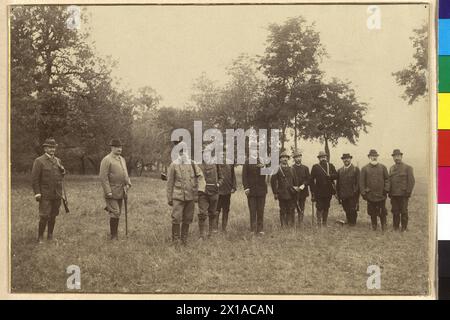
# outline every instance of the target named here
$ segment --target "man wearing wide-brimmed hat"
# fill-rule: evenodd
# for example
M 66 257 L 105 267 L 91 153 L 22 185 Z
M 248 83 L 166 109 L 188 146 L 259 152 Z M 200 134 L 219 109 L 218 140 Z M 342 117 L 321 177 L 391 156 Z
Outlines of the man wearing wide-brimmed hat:
M 367 201 L 367 212 L 371 218 L 372 228 L 373 230 L 377 230 L 377 226 L 378 216 L 380 219 L 381 227 L 384 232 L 386 225 L 386 218 L 387 212 L 385 203 L 387 194 L 389 190 L 389 175 L 386 167 L 382 164 L 378 162 L 378 154 L 376 150 L 372 149 L 368 155 L 370 162 L 361 169 L 360 178 L 360 192 L 363 199 Z
M 112 240 L 118 240 L 118 229 L 119 221 L 122 209 L 122 204 L 124 197 L 131 186 L 131 182 L 128 173 L 125 159 L 121 156 L 123 144 L 120 139 L 112 139 L 109 144 L 111 151 L 108 155 L 103 158 L 101 162 L 99 175 L 104 194 L 106 205 L 105 209 L 108 213 L 110 218 L 110 231 Z
M 42 243 L 45 229 L 48 225 L 47 234 L 47 239 L 52 241 L 56 218 L 59 214 L 59 209 L 61 204 L 63 183 L 63 179 L 66 172 L 61 163 L 61 160 L 55 156 L 55 153 L 57 145 L 55 139 L 49 137 L 42 145 L 45 153 L 34 161 L 32 171 L 32 185 L 36 201 L 39 201 L 39 213 L 40 217 L 38 231 L 38 239 L 39 243 Z
M 346 215 L 347 222 L 349 226 L 353 226 L 356 224 L 357 216 L 357 211 L 359 199 L 359 186 L 360 170 L 351 163 L 353 157 L 348 153 L 344 153 L 341 158 L 343 162 L 343 166 L 338 170 L 337 183 L 336 185 L 338 198 L 343 208 Z
M 401 224 L 401 231 L 406 231 L 408 223 L 408 202 L 414 187 L 415 183 L 413 168 L 402 161 L 403 154 L 399 149 L 395 149 L 392 154 L 393 159 L 395 163 L 390 169 L 389 172 L 390 186 L 389 195 L 391 202 L 393 217 L 393 226 L 394 230 L 399 230 Z
M 306 165 L 302 164 L 302 153 L 297 150 L 293 153 L 294 163 L 292 167 L 296 178 L 296 186 L 298 190 L 297 197 L 297 203 L 296 207 L 298 216 L 298 226 L 302 226 L 303 220 L 305 207 L 305 203 L 306 199 L 309 195 L 309 190 L 308 192 L 310 176 L 309 169 Z
M 297 183 L 293 170 L 288 163 L 289 157 L 288 153 L 284 151 L 279 155 L 280 165 L 276 173 L 271 176 L 271 186 L 274 197 L 279 202 L 280 216 L 281 227 L 293 227 L 295 223 L 295 204 L 297 193 L 294 189 Z
M 328 156 L 324 151 L 320 151 L 317 157 L 319 159 L 319 163 L 314 165 L 311 170 L 311 183 L 312 201 L 316 203 L 316 209 L 317 223 L 319 227 L 327 225 L 327 221 L 331 198 L 336 192 L 334 182 L 337 178 L 337 173 L 334 165 L 328 162 Z

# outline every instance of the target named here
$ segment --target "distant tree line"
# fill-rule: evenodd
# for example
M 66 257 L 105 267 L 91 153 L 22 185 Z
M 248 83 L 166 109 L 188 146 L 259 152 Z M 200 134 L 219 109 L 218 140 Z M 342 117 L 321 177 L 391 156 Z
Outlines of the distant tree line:
M 336 145 L 341 138 L 356 145 L 361 132 L 366 132 L 371 123 L 365 120 L 367 105 L 359 100 L 350 83 L 335 78 L 327 82 L 319 64 L 327 54 L 313 25 L 301 17 L 289 19 L 282 24 L 269 24 L 265 53 L 261 56 L 240 55 L 227 67 L 228 82 L 220 87 L 203 73 L 194 83 L 192 97 L 184 106 L 168 107 L 162 104 L 162 98 L 150 85 L 134 92 L 121 90 L 118 82 L 111 75 L 116 63 L 109 58 L 100 57 L 89 42 L 89 30 L 69 29 L 66 24 L 69 14 L 66 6 L 16 6 L 11 9 L 11 163 L 13 171 L 28 171 L 34 158 L 40 153 L 43 140 L 51 136 L 56 138 L 59 144 L 58 153 L 71 173 L 94 174 L 98 172 L 100 160 L 109 149 L 107 143 L 113 137 L 120 137 L 126 144 L 124 151 L 130 170 L 139 176 L 145 168 L 162 168 L 169 160 L 171 147 L 170 134 L 176 128 L 192 129 L 194 120 L 203 120 L 203 128 L 254 128 L 280 128 L 282 148 L 292 138 L 296 149 L 302 139 L 320 141 L 329 154 L 329 144 Z M 82 24 L 87 25 L 86 13 L 82 11 Z

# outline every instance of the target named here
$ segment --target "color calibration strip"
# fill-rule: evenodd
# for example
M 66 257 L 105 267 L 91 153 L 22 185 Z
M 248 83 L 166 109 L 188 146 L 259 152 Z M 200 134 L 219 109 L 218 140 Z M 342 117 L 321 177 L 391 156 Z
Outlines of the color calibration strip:
M 450 0 L 439 0 L 439 7 L 438 36 L 438 73 L 439 77 L 438 90 L 438 187 L 438 240 L 450 240 Z

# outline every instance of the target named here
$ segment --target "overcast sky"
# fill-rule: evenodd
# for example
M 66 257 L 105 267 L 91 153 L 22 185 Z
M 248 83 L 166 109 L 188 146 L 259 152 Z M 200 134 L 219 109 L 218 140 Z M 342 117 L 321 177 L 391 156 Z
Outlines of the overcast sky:
M 344 142 L 332 149 L 333 161 L 340 166 L 339 155 L 344 152 L 355 154 L 355 162 L 366 163 L 368 150 L 374 147 L 387 159 L 395 147 L 405 152 L 405 161 L 421 158 L 420 166 L 425 165 L 429 138 L 429 100 L 422 100 L 411 106 L 401 99 L 402 89 L 397 86 L 391 73 L 400 70 L 412 62 L 413 49 L 410 38 L 414 29 L 428 22 L 428 8 L 423 5 L 381 5 L 381 30 L 368 30 L 366 23 L 368 17 L 367 5 L 274 5 L 268 6 L 89 6 L 91 36 L 96 44 L 97 51 L 102 55 L 109 55 L 119 63 L 113 74 L 121 79 L 121 87 L 135 90 L 140 87 L 151 86 L 163 97 L 162 105 L 183 107 L 191 96 L 193 82 L 203 71 L 212 79 L 222 83 L 226 81 L 225 69 L 241 52 L 252 55 L 263 54 L 267 35 L 267 26 L 271 23 L 283 23 L 287 18 L 301 15 L 310 22 L 314 22 L 329 56 L 321 65 L 327 76 L 351 81 L 360 100 L 368 103 L 370 108 L 367 119 L 373 124 L 368 134 L 361 137 L 357 147 Z M 317 143 L 302 143 L 307 165 L 315 162 L 317 152 L 324 148 Z

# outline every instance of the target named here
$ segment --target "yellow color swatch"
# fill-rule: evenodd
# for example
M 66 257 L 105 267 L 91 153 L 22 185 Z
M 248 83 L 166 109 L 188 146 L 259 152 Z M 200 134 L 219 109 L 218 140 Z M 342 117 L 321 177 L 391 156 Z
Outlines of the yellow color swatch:
M 438 96 L 438 129 L 450 129 L 450 93 L 439 93 Z

